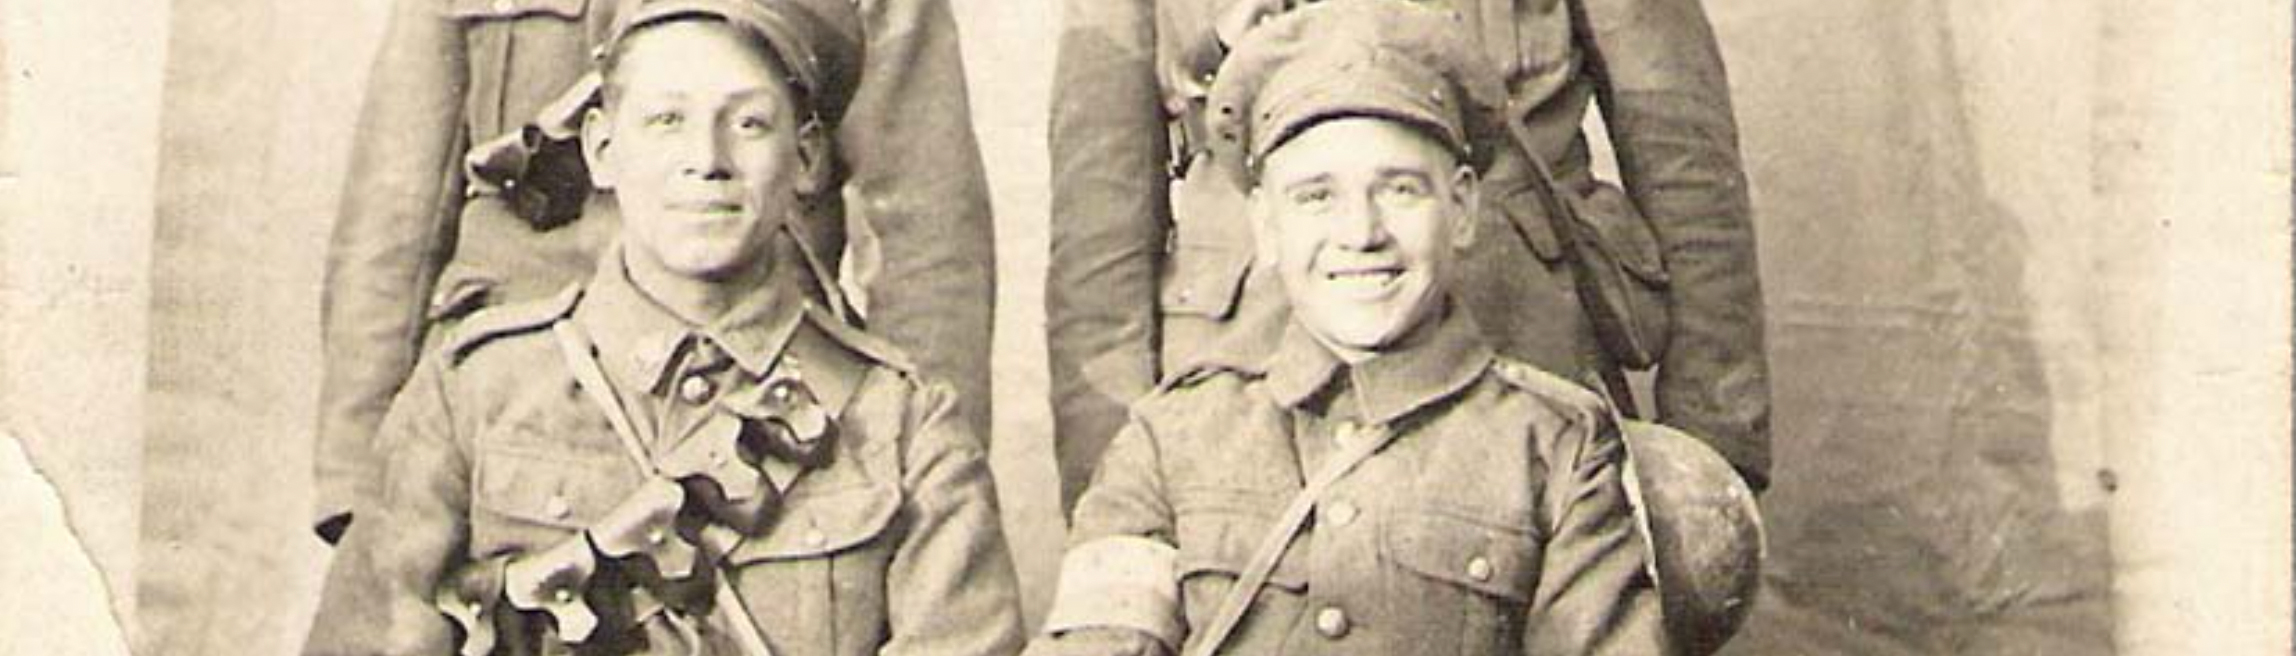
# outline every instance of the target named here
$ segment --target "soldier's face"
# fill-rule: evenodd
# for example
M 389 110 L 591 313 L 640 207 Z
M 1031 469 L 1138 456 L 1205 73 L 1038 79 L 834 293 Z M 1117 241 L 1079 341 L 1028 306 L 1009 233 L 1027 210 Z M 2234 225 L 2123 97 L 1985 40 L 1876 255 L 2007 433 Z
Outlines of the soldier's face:
M 768 250 L 769 236 L 797 206 L 797 191 L 813 165 L 792 93 L 774 64 L 734 27 L 722 23 L 688 20 L 653 26 L 631 35 L 617 61 L 608 107 L 590 117 L 584 134 L 596 184 L 613 190 L 623 215 L 625 251 L 671 273 L 695 279 L 718 280 L 752 269 Z
M 1252 195 L 1260 259 L 1273 262 L 1291 301 L 1297 322 L 1345 357 L 1377 352 L 1426 321 L 1441 304 L 1438 284 L 1452 260 L 1473 238 L 1469 209 L 1473 206 L 1476 178 L 1449 151 L 1417 130 L 1381 118 L 1340 118 L 1315 125 L 1267 155 Z

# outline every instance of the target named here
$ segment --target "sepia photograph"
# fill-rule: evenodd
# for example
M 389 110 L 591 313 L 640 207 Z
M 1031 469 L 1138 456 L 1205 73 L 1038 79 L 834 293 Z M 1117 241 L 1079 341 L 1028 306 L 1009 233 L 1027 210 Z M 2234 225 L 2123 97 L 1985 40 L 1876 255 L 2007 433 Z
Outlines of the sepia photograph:
M 2296 10 L 2283 3 L 2125 0 L 0 0 L 0 654 L 105 656 L 519 654 L 1169 656 L 1301 654 L 2240 656 L 2296 653 L 2296 228 Z

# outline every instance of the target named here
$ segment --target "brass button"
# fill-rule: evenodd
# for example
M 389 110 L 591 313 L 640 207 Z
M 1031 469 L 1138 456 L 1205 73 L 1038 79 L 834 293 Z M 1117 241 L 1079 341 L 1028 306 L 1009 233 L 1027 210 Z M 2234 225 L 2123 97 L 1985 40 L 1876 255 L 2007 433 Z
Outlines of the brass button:
M 1490 580 L 1494 573 L 1493 565 L 1488 558 L 1479 555 L 1470 559 L 1466 567 L 1466 574 L 1473 580 L 1479 582 L 1486 582 Z
M 701 404 L 707 402 L 715 391 L 715 385 L 708 379 L 699 375 L 686 377 L 680 384 L 679 391 L 681 399 L 691 404 Z
M 558 604 L 566 604 L 571 603 L 574 599 L 574 593 L 572 589 L 568 588 L 560 588 L 555 592 L 554 599 Z
M 1326 607 L 1318 611 L 1315 620 L 1315 627 L 1318 633 L 1326 638 L 1335 639 L 1345 636 L 1350 628 L 1350 622 L 1344 611 L 1336 607 Z
M 648 531 L 645 537 L 648 544 L 656 546 L 662 545 L 666 539 L 665 533 L 659 527 Z
M 1334 427 L 1333 440 L 1342 447 L 1350 446 L 1360 439 L 1366 431 L 1362 424 L 1352 421 L 1341 421 Z
M 1324 516 L 1332 526 L 1337 527 L 1345 526 L 1353 522 L 1359 516 L 1359 508 L 1353 504 L 1345 501 L 1334 501 L 1326 506 L 1324 510 Z
M 826 536 L 819 529 L 812 529 L 807 531 L 803 537 L 803 541 L 806 546 L 810 548 L 820 548 L 826 544 Z
M 544 512 L 552 518 L 565 519 L 571 514 L 571 506 L 567 499 L 561 494 L 554 494 L 545 501 Z

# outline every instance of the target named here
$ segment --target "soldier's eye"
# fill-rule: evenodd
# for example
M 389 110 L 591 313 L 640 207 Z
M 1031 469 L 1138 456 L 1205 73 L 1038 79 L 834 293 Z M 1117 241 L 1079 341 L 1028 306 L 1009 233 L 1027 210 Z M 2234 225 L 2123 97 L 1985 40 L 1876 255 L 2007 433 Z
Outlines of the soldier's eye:
M 756 115 L 737 117 L 735 124 L 737 130 L 747 136 L 761 136 L 771 133 L 772 123 L 767 117 Z
M 643 125 L 650 128 L 661 129 L 673 128 L 683 124 L 684 120 L 683 114 L 675 111 L 659 111 L 647 114 L 643 118 Z
M 1291 190 L 1289 196 L 1290 202 L 1296 206 L 1312 208 L 1320 207 L 1330 202 L 1334 194 L 1330 189 L 1322 187 L 1310 187 Z
M 1433 191 L 1431 186 L 1425 179 L 1414 176 L 1402 176 L 1385 181 L 1379 188 L 1380 195 L 1386 198 L 1397 200 L 1410 200 L 1423 199 L 1429 197 Z

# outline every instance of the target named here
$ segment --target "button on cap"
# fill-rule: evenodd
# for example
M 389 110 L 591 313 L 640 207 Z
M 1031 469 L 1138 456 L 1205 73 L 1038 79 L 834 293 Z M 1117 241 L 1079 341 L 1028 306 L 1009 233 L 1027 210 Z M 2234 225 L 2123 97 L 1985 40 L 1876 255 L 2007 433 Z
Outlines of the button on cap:
M 1466 567 L 1466 573 L 1473 580 L 1479 582 L 1486 582 L 1490 580 L 1494 572 L 1492 564 L 1488 558 L 1479 555 L 1470 559 Z
M 1335 607 L 1325 607 L 1318 612 L 1315 619 L 1315 627 L 1318 633 L 1327 638 L 1336 639 L 1345 636 L 1350 628 L 1350 622 L 1344 611 Z

